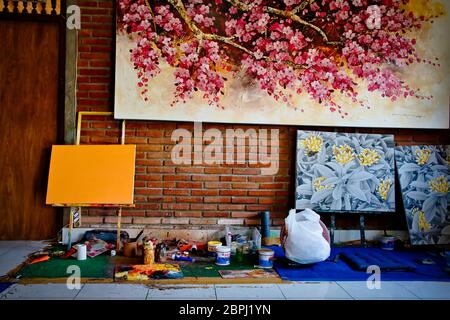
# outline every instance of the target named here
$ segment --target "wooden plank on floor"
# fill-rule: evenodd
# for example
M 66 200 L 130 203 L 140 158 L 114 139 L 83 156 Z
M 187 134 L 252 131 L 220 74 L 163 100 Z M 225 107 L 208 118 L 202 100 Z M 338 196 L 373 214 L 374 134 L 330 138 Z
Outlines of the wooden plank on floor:
M 132 284 L 158 285 L 163 284 L 261 284 L 282 283 L 286 283 L 280 278 L 250 278 L 228 279 L 224 279 L 220 277 L 185 277 L 187 278 L 175 279 L 147 280 L 148 281 L 115 281 L 112 279 L 107 279 L 83 278 L 79 281 L 82 283 L 99 283 Z M 63 283 L 67 282 L 67 278 L 28 278 L 26 279 L 20 279 L 18 283 L 23 284 L 35 284 L 58 283 Z

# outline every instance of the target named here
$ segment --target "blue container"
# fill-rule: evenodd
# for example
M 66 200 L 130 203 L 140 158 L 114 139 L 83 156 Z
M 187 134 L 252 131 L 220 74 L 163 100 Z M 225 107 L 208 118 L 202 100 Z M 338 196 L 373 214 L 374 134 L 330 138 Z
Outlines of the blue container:
M 270 236 L 270 212 L 268 211 L 263 211 L 259 213 L 261 221 L 261 234 L 262 238 L 269 238 Z

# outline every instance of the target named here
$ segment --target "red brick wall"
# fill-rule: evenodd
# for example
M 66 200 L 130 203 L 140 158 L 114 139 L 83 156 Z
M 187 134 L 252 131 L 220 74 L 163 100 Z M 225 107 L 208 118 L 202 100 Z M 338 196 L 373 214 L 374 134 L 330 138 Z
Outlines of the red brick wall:
M 334 128 L 326 128 L 290 126 L 254 126 L 218 124 L 203 124 L 203 130 L 213 127 L 218 128 L 224 133 L 227 128 L 265 128 L 280 129 L 280 168 L 278 174 L 271 176 L 260 175 L 260 168 L 248 165 L 194 166 L 181 166 L 173 164 L 170 158 L 172 148 L 174 144 L 171 140 L 172 130 L 182 127 L 193 131 L 193 123 L 158 122 L 154 121 L 127 121 L 126 130 L 126 143 L 137 144 L 135 196 L 136 208 L 124 210 L 122 223 L 128 225 L 153 227 L 212 228 L 225 224 L 252 226 L 259 223 L 257 212 L 263 210 L 271 210 L 272 225 L 280 225 L 294 202 L 294 186 L 295 134 L 297 129 L 334 130 Z M 82 28 L 79 32 L 77 93 L 78 111 L 113 111 L 113 68 L 114 16 L 113 1 L 109 0 L 77 1 L 81 8 L 82 20 Z M 103 116 L 83 117 L 81 144 L 120 143 L 120 124 L 111 117 Z M 437 144 L 450 142 L 448 130 L 359 129 L 342 128 L 336 130 L 348 132 L 371 132 L 395 134 L 396 142 L 401 145 L 412 144 Z M 109 225 L 116 223 L 115 211 L 110 209 L 92 209 L 83 215 L 83 225 Z M 404 215 L 400 212 L 391 216 L 369 218 L 367 224 L 369 228 L 404 228 Z M 345 218 L 338 221 L 338 226 L 353 228 L 357 225 L 358 218 Z

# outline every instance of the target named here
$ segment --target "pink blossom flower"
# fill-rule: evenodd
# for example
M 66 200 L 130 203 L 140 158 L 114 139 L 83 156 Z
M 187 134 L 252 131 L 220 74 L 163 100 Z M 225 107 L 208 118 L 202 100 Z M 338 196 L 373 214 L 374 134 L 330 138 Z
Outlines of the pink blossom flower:
M 377 5 L 372 5 L 367 8 L 366 13 L 367 11 L 368 16 L 365 22 L 368 29 L 380 29 L 381 25 L 381 14 L 380 7 Z

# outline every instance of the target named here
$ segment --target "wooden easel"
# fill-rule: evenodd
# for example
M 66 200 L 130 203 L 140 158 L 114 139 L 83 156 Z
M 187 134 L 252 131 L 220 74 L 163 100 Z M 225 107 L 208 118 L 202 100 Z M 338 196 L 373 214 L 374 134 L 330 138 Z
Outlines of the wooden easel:
M 122 211 L 123 207 L 134 207 L 133 201 L 134 195 L 134 180 L 136 149 L 136 145 L 125 145 L 125 120 L 122 121 L 121 145 L 86 145 L 80 146 L 81 124 L 83 115 L 112 115 L 112 112 L 78 112 L 76 145 L 52 146 L 52 158 L 50 166 L 49 183 L 47 194 L 47 204 L 60 207 L 78 207 L 81 213 L 81 207 L 100 207 L 107 208 L 118 207 L 117 232 L 116 250 L 120 250 L 120 236 Z M 73 229 L 73 210 L 70 210 L 69 219 L 69 233 L 68 250 L 71 246 Z M 90 193 L 85 190 L 90 188 Z M 116 172 L 112 176 L 110 172 Z M 104 185 L 109 187 L 105 190 Z

